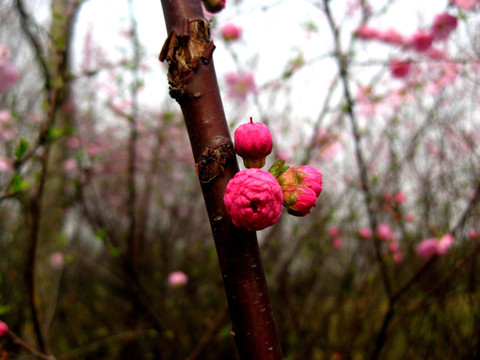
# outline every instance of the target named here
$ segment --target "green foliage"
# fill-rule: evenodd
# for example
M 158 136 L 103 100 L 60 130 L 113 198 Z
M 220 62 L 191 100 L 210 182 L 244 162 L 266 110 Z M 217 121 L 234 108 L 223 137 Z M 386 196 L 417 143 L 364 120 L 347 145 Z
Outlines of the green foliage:
M 16 195 L 21 194 L 29 190 L 33 185 L 32 181 L 25 180 L 22 176 L 18 174 L 14 174 L 11 184 L 9 192 L 10 195 Z
M 15 158 L 19 161 L 22 159 L 28 149 L 29 143 L 28 141 L 22 138 L 20 138 L 18 142 L 18 144 L 15 150 Z

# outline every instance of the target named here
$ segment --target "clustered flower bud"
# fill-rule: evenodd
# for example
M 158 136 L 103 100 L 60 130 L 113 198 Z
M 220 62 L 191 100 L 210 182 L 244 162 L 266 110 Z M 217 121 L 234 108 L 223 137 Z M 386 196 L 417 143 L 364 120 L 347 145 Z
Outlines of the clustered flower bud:
M 455 239 L 452 235 L 447 233 L 439 239 L 437 238 L 428 238 L 419 243 L 416 249 L 417 255 L 423 258 L 429 258 L 433 256 L 438 256 L 445 255 L 454 243 Z
M 322 174 L 312 167 L 307 165 L 294 167 L 289 168 L 278 177 L 278 180 L 282 187 L 283 193 L 283 204 L 289 213 L 295 216 L 304 216 L 310 213 L 312 207 L 316 206 L 316 200 L 322 190 Z
M 236 151 L 243 159 L 247 169 L 239 172 L 228 182 L 224 196 L 224 202 L 227 213 L 231 216 L 233 224 L 238 227 L 242 227 L 250 231 L 261 230 L 276 223 L 282 214 L 282 205 L 286 207 L 288 213 L 295 216 L 304 216 L 310 213 L 312 207 L 316 206 L 316 200 L 322 191 L 322 174 L 312 167 L 307 165 L 294 167 L 285 166 L 285 160 L 277 160 L 268 171 L 259 169 L 265 165 L 265 159 L 272 151 L 272 138 L 268 127 L 261 123 L 255 123 L 250 117 L 250 123 L 244 124 L 238 127 L 234 134 Z
M 250 117 L 250 122 L 239 126 L 234 133 L 234 140 L 237 154 L 242 157 L 245 167 L 250 168 L 262 168 L 265 164 L 266 157 L 271 153 L 273 144 L 270 131 L 266 125 L 258 122 L 254 123 Z

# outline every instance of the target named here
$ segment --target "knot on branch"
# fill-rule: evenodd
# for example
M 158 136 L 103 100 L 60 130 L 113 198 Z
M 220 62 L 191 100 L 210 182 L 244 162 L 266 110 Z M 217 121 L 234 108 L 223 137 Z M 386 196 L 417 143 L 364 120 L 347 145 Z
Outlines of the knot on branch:
M 235 153 L 233 144 L 231 140 L 222 136 L 217 136 L 212 143 L 213 144 L 205 149 L 200 156 L 198 161 L 195 165 L 195 169 L 202 183 L 208 183 L 220 175 L 224 170 L 224 166 L 230 158 L 234 157 Z
M 208 65 L 215 47 L 210 37 L 210 23 L 205 19 L 200 18 L 198 19 L 185 19 L 181 33 L 178 33 L 174 30 L 171 31 L 163 46 L 159 56 L 160 61 L 167 61 L 168 65 L 168 79 L 170 87 L 170 97 L 177 99 L 185 94 L 184 87 L 187 82 L 194 74 L 201 62 Z

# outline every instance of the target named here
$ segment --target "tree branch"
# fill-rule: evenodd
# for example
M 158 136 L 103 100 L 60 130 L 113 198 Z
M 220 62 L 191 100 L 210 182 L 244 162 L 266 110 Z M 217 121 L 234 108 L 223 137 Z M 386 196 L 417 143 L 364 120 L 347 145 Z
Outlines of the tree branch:
M 188 132 L 216 247 L 230 311 L 234 337 L 241 360 L 278 360 L 282 358 L 266 283 L 263 265 L 260 256 L 256 234 L 233 226 L 230 216 L 226 213 L 223 198 L 227 182 L 239 171 L 221 100 L 213 63 L 211 56 L 215 47 L 210 38 L 209 22 L 204 19 L 200 0 L 181 0 L 175 1 L 161 0 L 169 36 L 160 54 L 160 60 L 167 60 L 169 64 L 168 76 L 171 95 L 181 106 Z

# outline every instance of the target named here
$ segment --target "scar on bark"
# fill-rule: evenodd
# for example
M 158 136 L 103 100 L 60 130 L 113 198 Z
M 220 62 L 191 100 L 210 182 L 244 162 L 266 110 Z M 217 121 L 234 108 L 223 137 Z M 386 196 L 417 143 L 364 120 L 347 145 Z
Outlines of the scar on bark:
M 170 96 L 175 99 L 182 97 L 185 93 L 185 87 L 187 82 L 194 74 L 201 62 L 208 65 L 215 47 L 210 37 L 210 23 L 205 19 L 199 18 L 197 19 L 185 19 L 182 27 L 181 34 L 177 34 L 173 29 L 169 34 L 165 42 L 159 55 L 159 60 L 162 62 L 166 60 L 168 64 L 168 80 L 170 87 Z
M 224 170 L 224 166 L 230 158 L 234 157 L 235 153 L 233 144 L 230 140 L 222 136 L 217 136 L 211 146 L 207 147 L 202 153 L 199 158 L 199 160 L 195 165 L 195 169 L 202 183 L 208 183 L 220 175 Z

